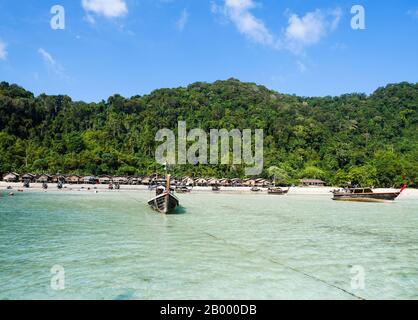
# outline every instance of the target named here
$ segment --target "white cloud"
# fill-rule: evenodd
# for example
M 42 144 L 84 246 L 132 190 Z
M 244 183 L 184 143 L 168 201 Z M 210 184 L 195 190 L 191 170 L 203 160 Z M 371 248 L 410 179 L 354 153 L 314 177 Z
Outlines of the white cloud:
M 56 65 L 56 61 L 53 58 L 50 53 L 49 53 L 45 50 L 43 48 L 39 48 L 38 51 L 38 52 L 46 63 L 53 66 L 54 65 Z
M 128 13 L 128 9 L 125 0 L 82 0 L 82 6 L 85 11 L 94 13 L 98 15 L 101 15 L 107 18 L 114 18 L 123 16 Z
M 39 47 L 38 51 L 44 62 L 50 71 L 59 76 L 62 78 L 67 78 L 67 76 L 64 71 L 64 68 L 53 58 L 51 54 L 44 49 Z
M 337 28 L 342 15 L 341 9 L 336 9 L 332 11 L 324 12 L 318 9 L 314 11 L 306 13 L 302 18 L 293 13 L 289 18 L 288 25 L 285 31 L 285 42 L 288 49 L 294 52 L 300 52 L 306 47 L 317 43 L 324 37 L 332 31 L 333 31 Z
M 183 9 L 181 13 L 180 17 L 176 24 L 177 28 L 179 31 L 183 31 L 187 23 L 189 18 L 189 14 L 187 10 L 188 9 Z
M 0 40 L 0 60 L 6 60 L 7 56 L 6 44 Z
M 254 42 L 270 46 L 275 46 L 275 38 L 265 25 L 263 21 L 255 17 L 251 11 L 257 6 L 253 0 L 224 0 L 224 5 L 217 5 L 216 3 L 212 3 L 211 8 L 212 13 L 216 14 L 220 13 L 222 14 L 235 25 L 239 32 Z
M 278 50 L 283 49 L 289 50 L 296 54 L 302 53 L 305 47 L 316 44 L 323 38 L 338 27 L 342 14 L 341 9 L 328 10 L 324 11 L 318 9 L 312 12 L 307 13 L 301 17 L 295 14 L 290 14 L 284 33 L 280 35 L 276 35 L 268 29 L 264 21 L 254 16 L 252 12 L 257 6 L 255 0 L 224 0 L 221 6 L 212 1 L 211 8 L 212 13 L 216 14 L 220 14 L 235 25 L 239 32 L 254 42 L 268 46 Z

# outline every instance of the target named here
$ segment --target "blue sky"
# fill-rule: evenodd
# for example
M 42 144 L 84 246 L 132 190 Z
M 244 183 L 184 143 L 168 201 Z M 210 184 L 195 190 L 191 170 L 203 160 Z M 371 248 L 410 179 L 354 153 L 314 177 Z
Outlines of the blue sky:
M 360 92 L 370 93 L 380 86 L 401 81 L 418 82 L 418 1 L 375 1 L 257 0 L 45 0 L 0 0 L 0 80 L 18 84 L 37 94 L 67 94 L 75 100 L 100 101 L 115 93 L 128 97 L 138 94 L 146 94 L 157 88 L 185 86 L 196 81 L 210 82 L 231 77 L 264 85 L 279 92 L 309 96 L 338 95 L 343 93 Z M 351 25 L 351 7 L 358 4 L 365 8 L 366 30 L 352 30 Z M 53 16 L 50 12 L 52 5 L 61 5 L 65 10 L 65 30 L 53 30 L 49 22 Z

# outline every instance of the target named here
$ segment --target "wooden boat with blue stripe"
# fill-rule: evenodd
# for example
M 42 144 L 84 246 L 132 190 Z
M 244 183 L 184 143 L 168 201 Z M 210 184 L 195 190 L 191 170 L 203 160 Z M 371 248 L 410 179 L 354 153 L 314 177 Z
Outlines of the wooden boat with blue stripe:
M 333 191 L 334 196 L 332 200 L 341 201 L 367 202 L 380 202 L 393 201 L 405 190 L 406 186 L 405 186 L 398 192 L 375 192 L 370 188 L 347 188 Z
M 170 176 L 168 176 L 167 183 L 167 187 L 161 186 L 156 187 L 156 196 L 147 202 L 154 210 L 155 210 L 161 213 L 166 214 L 171 214 L 179 206 L 179 202 L 178 198 L 174 195 L 174 191 L 170 187 Z

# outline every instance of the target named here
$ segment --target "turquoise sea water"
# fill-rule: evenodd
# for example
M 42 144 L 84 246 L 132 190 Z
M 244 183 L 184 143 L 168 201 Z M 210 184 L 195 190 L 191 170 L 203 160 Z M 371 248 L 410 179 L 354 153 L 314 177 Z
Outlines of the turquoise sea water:
M 0 197 L 0 299 L 356 299 L 355 295 L 367 299 L 418 299 L 418 200 L 400 198 L 396 203 L 353 203 L 333 202 L 329 196 L 274 196 L 262 195 L 195 193 L 179 196 L 183 209 L 180 215 L 165 216 L 154 213 L 146 204 L 149 192 L 68 193 L 25 193 Z M 51 268 L 56 264 L 65 268 L 65 290 L 56 291 L 51 288 Z M 365 272 L 365 290 L 352 289 L 352 266 L 361 266 Z

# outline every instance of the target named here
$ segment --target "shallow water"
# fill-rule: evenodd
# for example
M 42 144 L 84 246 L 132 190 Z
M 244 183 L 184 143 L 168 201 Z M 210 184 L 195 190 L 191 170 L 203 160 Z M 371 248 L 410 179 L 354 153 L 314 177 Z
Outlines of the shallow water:
M 400 197 L 395 203 L 355 203 L 333 202 L 329 196 L 270 196 L 266 195 L 195 193 L 179 196 L 183 209 L 181 214 L 166 216 L 154 213 L 145 203 L 150 196 L 149 192 L 69 193 L 25 193 L 0 197 L 0 299 L 357 299 L 418 299 L 418 200 Z M 51 288 L 51 268 L 56 264 L 65 268 L 65 290 L 56 291 Z M 365 271 L 365 290 L 352 288 L 352 266 L 361 266 Z

